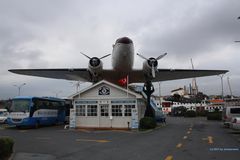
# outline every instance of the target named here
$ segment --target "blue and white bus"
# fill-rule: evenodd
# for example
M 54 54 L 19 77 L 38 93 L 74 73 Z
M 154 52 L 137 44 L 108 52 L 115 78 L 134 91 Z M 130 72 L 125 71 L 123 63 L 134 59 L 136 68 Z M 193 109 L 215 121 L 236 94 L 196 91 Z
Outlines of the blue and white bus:
M 16 125 L 17 127 L 24 126 L 35 126 L 35 128 L 38 128 L 40 124 L 41 125 L 51 125 L 59 123 L 63 123 L 65 120 L 66 109 L 65 106 L 65 101 L 61 99 L 50 97 L 40 97 L 20 96 L 12 99 L 12 104 L 9 110 L 9 115 L 7 121 L 8 125 Z

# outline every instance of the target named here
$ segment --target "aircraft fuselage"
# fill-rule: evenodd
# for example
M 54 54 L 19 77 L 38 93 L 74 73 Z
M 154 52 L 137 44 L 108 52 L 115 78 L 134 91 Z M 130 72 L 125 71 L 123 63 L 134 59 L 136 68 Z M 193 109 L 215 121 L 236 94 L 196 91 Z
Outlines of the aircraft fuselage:
M 116 40 L 116 42 L 113 46 L 112 57 L 112 66 L 114 71 L 124 74 L 128 74 L 131 70 L 132 71 L 134 60 L 134 48 L 133 41 L 127 37 L 123 37 Z

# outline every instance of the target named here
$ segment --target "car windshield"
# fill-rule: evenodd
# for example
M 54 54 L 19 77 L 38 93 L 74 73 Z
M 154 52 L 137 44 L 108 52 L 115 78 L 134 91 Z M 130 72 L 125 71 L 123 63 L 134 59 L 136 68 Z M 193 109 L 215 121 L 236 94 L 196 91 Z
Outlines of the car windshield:
M 231 114 L 240 114 L 240 108 L 231 108 L 230 111 Z
M 7 112 L 5 111 L 0 111 L 0 116 L 7 116 Z
M 29 99 L 14 99 L 11 106 L 10 111 L 11 112 L 27 112 L 29 111 L 30 101 Z

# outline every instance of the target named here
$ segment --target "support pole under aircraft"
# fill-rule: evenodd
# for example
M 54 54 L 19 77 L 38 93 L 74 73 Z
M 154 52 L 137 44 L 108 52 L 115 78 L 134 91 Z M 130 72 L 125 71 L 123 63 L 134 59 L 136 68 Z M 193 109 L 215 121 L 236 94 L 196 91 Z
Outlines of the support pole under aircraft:
M 153 109 L 150 104 L 150 101 L 151 95 L 154 91 L 154 87 L 151 81 L 146 81 L 148 82 L 145 82 L 143 90 L 144 94 L 145 93 L 147 97 L 147 103 L 146 110 L 144 116 L 145 117 L 151 117 L 155 118 L 155 114 Z

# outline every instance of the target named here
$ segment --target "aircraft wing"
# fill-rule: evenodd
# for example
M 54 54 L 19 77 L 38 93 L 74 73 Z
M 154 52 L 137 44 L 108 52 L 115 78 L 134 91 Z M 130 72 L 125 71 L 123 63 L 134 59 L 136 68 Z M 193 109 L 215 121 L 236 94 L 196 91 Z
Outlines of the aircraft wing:
M 87 82 L 91 82 L 91 78 L 89 72 L 86 68 L 75 69 L 69 68 L 71 69 L 10 69 L 9 71 L 13 73 L 25 75 L 34 76 L 49 78 L 61 79 L 82 81 Z
M 41 77 L 50 78 L 60 79 L 73 80 L 87 82 L 92 82 L 91 74 L 89 73 L 88 69 L 84 68 L 72 68 L 68 69 L 12 69 L 8 71 L 18 74 Z M 157 73 L 156 71 L 156 77 L 151 81 L 154 82 L 181 79 L 199 77 L 217 75 L 223 74 L 229 71 L 225 70 L 196 70 L 188 69 L 190 70 L 184 69 L 158 69 Z M 122 73 L 119 73 L 113 70 L 103 70 L 102 74 L 101 75 L 98 80 L 100 81 L 100 80 L 104 79 L 111 82 L 116 83 L 121 79 L 126 77 L 126 74 Z M 145 83 L 146 79 L 145 78 L 143 70 L 133 70 L 128 74 L 129 76 L 129 83 Z
M 158 69 L 157 73 L 156 71 L 156 77 L 151 81 L 154 82 L 162 81 L 173 80 L 189 78 L 201 77 L 208 76 L 224 74 L 229 71 L 227 70 L 202 70 L 184 69 Z M 142 70 L 134 70 L 130 73 L 129 78 L 129 83 L 143 83 L 145 82 L 145 78 Z

